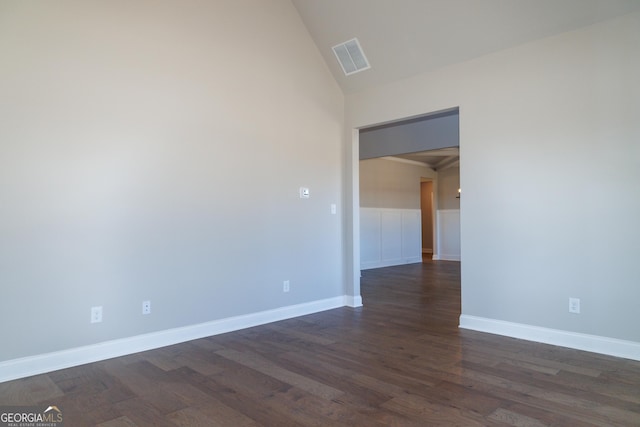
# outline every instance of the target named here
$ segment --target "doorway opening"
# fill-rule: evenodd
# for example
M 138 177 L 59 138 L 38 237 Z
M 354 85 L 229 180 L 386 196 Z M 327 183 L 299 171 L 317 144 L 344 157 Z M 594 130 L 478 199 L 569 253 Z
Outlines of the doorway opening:
M 434 191 L 434 184 L 433 179 L 421 178 L 420 187 L 421 230 L 421 234 L 422 258 L 423 262 L 431 260 L 434 254 L 436 229 L 434 220 L 435 216 Z
M 379 244 L 379 239 L 361 239 L 361 233 L 367 233 L 371 220 L 361 216 L 361 199 L 370 199 L 370 194 L 361 193 L 362 178 L 360 171 L 363 160 L 382 159 L 419 163 L 434 172 L 446 171 L 443 175 L 447 177 L 446 190 L 440 183 L 439 173 L 419 176 L 415 182 L 417 202 L 416 211 L 419 233 L 416 237 L 419 257 L 417 262 L 423 262 L 423 254 L 430 256 L 435 260 L 460 260 L 460 255 L 449 253 L 455 245 L 459 249 L 459 205 L 458 190 L 460 186 L 459 173 L 459 116 L 458 107 L 447 110 L 385 124 L 374 125 L 366 128 L 353 130 L 352 160 L 353 182 L 353 203 L 352 207 L 353 221 L 353 301 L 361 301 L 360 290 L 360 281 L 362 266 L 362 254 L 369 254 L 381 248 L 372 247 L 370 243 Z M 429 196 L 425 201 L 421 196 L 423 183 L 429 183 L 424 185 Z M 398 245 L 403 245 L 402 235 L 396 241 Z M 402 234 L 402 227 L 395 226 L 396 232 Z M 455 191 L 450 194 L 449 187 L 455 185 Z M 451 211 L 457 211 L 457 222 L 454 216 Z M 429 163 L 424 161 L 425 156 L 430 156 Z M 385 179 L 383 175 L 378 175 L 377 180 Z M 429 206 L 423 208 L 423 201 Z M 457 245 L 450 244 L 457 239 Z M 455 183 L 450 182 L 455 175 Z M 443 254 L 442 249 L 449 252 Z M 452 231 L 457 225 L 457 230 Z

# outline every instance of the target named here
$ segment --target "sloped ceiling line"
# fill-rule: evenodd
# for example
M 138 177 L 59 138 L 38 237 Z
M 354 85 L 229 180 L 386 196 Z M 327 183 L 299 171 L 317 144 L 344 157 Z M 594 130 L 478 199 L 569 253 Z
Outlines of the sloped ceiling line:
M 471 59 L 542 38 L 569 31 L 640 9 L 640 0 L 393 0 L 292 0 L 311 36 L 345 94 L 367 89 Z M 358 39 L 373 67 L 364 72 L 345 76 L 330 47 L 354 38 Z

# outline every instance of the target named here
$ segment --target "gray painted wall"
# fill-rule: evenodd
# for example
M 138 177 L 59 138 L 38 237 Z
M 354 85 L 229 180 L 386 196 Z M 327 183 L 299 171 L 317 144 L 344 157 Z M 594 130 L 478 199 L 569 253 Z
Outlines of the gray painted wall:
M 83 2 L 62 0 L 54 2 L 0 2 L 0 247 L 0 361 L 49 352 L 343 295 L 341 204 L 341 164 L 344 98 L 289 0 L 263 0 L 199 2 Z M 90 325 L 90 306 L 103 305 L 104 322 Z M 311 188 L 311 198 L 303 201 L 297 196 L 300 185 Z M 152 301 L 152 315 L 141 316 L 141 301 Z M 291 292 L 282 293 L 282 280 L 290 280 Z M 329 212 L 333 202 L 339 206 L 337 216 Z
M 360 160 L 365 159 L 437 149 L 459 146 L 459 116 L 456 108 L 455 110 L 437 114 L 419 119 L 414 119 L 397 123 L 369 128 L 360 130 Z

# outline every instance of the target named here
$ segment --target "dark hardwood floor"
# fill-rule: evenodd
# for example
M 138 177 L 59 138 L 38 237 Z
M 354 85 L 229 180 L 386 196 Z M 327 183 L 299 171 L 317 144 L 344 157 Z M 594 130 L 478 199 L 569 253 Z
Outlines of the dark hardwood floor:
M 391 425 L 530 426 L 640 426 L 640 362 L 457 329 L 460 306 L 459 263 L 429 261 L 419 264 L 364 271 L 362 281 L 363 309 L 343 308 L 51 373 L 0 384 L 0 405 L 56 404 L 63 412 L 66 426 L 247 426 L 334 425 L 357 426 Z

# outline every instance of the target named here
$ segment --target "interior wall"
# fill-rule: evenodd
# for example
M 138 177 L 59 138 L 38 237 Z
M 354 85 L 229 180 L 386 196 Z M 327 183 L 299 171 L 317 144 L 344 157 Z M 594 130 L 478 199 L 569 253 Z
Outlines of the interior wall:
M 0 183 L 0 324 L 0 362 L 220 319 L 344 295 L 341 187 L 344 98 L 289 0 L 242 0 L 159 2 L 148 0 L 129 2 L 86 2 L 61 0 L 54 2 L 0 2 Z M 103 306 L 103 323 L 89 324 L 91 306 Z M 141 316 L 141 301 L 152 301 L 152 314 Z M 299 186 L 310 187 L 311 198 L 303 200 L 298 195 Z M 291 292 L 282 293 L 283 280 L 290 280 Z M 337 204 L 337 214 L 331 215 L 331 204 Z
M 421 177 L 435 178 L 438 174 L 430 168 L 418 163 L 395 158 L 378 158 L 360 161 L 360 199 L 361 205 L 358 213 L 361 222 L 360 241 L 361 250 L 359 264 L 359 269 L 377 268 L 387 266 L 421 262 L 421 220 L 420 216 L 421 200 Z
M 427 181 L 425 182 L 421 182 L 421 203 L 422 243 L 422 251 L 428 253 L 433 253 L 433 233 L 434 229 L 433 206 L 435 201 L 433 189 L 433 181 Z
M 349 96 L 347 100 L 347 130 L 459 106 L 462 202 L 461 218 L 462 254 L 462 314 L 468 316 L 640 343 L 640 329 L 636 327 L 636 301 L 640 300 L 638 251 L 640 206 L 636 185 L 640 179 L 640 87 L 636 82 L 640 72 L 640 13 L 633 14 L 538 41 Z M 581 298 L 583 311 L 578 315 L 568 313 L 568 297 Z M 358 164 L 353 155 L 349 160 L 357 173 Z
M 401 209 L 420 209 L 420 183 L 422 177 L 436 178 L 438 174 L 430 168 L 419 164 L 384 158 L 360 160 L 360 207 L 367 207 Z
M 460 187 L 460 167 L 451 167 L 444 169 L 438 170 L 438 209 L 444 209 L 451 210 L 449 209 L 460 210 L 460 198 L 456 197 L 459 195 L 458 190 Z

